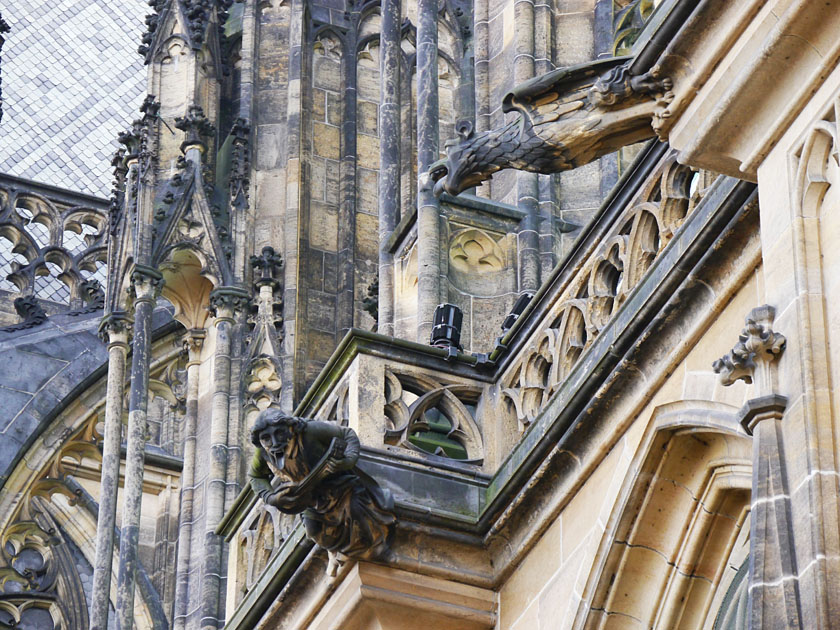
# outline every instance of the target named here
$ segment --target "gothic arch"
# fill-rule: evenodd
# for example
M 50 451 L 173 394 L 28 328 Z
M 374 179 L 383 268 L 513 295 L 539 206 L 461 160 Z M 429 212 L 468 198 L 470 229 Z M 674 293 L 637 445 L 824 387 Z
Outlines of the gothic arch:
M 81 376 L 62 391 L 65 382 L 58 378 L 58 384 L 40 400 L 36 396 L 30 406 L 48 409 L 43 416 L 52 419 L 38 425 L 0 479 L 0 520 L 0 608 L 7 616 L 0 615 L 0 622 L 17 619 L 33 606 L 49 611 L 56 628 L 63 630 L 82 630 L 87 629 L 89 601 L 83 583 L 89 584 L 94 561 L 98 506 L 95 497 L 98 492 L 105 399 L 105 365 L 92 363 L 85 352 L 64 370 Z M 145 568 L 139 568 L 137 581 L 138 597 L 134 603 L 137 630 L 159 628 L 165 616 L 159 596 Z M 180 349 L 169 334 L 156 341 L 153 352 L 157 360 L 152 368 L 153 376 L 178 359 Z M 116 550 L 111 585 L 112 602 L 116 599 L 117 581 Z M 163 380 L 151 379 L 158 387 L 177 385 Z M 83 382 L 85 387 L 71 391 L 70 385 Z M 36 582 L 29 579 L 31 567 L 35 567 Z M 51 409 L 45 403 L 58 400 L 58 406 Z M 160 485 L 154 480 L 146 480 L 143 485 Z
M 717 615 L 721 590 L 727 590 L 733 577 L 726 571 L 730 557 L 742 556 L 748 528 L 752 471 L 751 460 L 752 440 L 740 429 L 733 406 L 707 401 L 680 401 L 657 407 L 635 457 L 605 531 L 592 570 L 586 582 L 573 627 L 577 630 L 614 627 L 665 628 L 711 628 Z

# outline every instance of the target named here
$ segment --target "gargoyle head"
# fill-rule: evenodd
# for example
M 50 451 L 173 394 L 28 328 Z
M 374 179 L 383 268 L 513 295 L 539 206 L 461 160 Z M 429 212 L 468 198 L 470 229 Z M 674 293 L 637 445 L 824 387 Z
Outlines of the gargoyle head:
M 277 469 L 283 469 L 286 451 L 295 435 L 302 432 L 306 425 L 306 421 L 300 418 L 286 415 L 276 408 L 270 407 L 259 413 L 251 430 L 251 442 L 257 447 L 262 449 L 265 455 Z
M 447 140 L 444 146 L 448 157 L 432 164 L 429 169 L 429 175 L 435 182 L 434 194 L 439 197 L 444 191 L 453 196 L 486 180 L 487 177 L 474 169 L 477 162 L 477 147 L 484 146 L 481 142 L 477 145 L 475 141 L 487 134 L 474 135 L 472 122 L 462 121 L 455 126 L 458 137 Z

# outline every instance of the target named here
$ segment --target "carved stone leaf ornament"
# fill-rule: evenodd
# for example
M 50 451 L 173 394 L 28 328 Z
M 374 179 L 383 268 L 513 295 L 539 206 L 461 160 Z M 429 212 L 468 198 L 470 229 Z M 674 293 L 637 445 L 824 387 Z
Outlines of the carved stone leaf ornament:
M 33 295 L 20 297 L 15 299 L 13 304 L 16 311 L 22 319 L 20 323 L 0 328 L 1 332 L 12 332 L 26 329 L 34 327 L 44 323 L 47 319 L 47 315 Z
M 772 330 L 769 325 L 748 317 L 746 321 L 746 325 L 739 337 L 736 345 L 725 355 L 713 363 L 713 370 L 717 373 L 722 384 L 730 385 L 739 380 L 744 380 L 747 384 L 751 384 L 756 370 L 756 360 L 771 361 L 783 351 L 786 341 L 784 336 Z

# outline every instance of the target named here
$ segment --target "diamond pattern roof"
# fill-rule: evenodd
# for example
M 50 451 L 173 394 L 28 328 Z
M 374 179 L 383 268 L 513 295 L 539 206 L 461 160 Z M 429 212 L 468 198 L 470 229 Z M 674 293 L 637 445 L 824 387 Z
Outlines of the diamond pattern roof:
M 138 108 L 144 97 L 146 75 L 141 56 L 136 51 L 145 27 L 143 18 L 150 8 L 144 0 L 29 0 L 16 3 L 2 15 L 11 26 L 2 52 L 3 117 L 0 126 L 0 172 L 75 191 L 105 197 L 110 195 L 111 175 L 110 158 L 118 147 L 116 136 L 138 116 Z

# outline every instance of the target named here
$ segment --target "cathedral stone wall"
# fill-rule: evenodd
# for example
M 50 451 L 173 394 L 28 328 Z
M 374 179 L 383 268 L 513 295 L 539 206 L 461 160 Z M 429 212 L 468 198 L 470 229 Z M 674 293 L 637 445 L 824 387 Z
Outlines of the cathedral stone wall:
M 0 626 L 42 629 L 307 630 L 527 630 L 611 628 L 835 628 L 840 579 L 836 420 L 837 263 L 840 91 L 837 5 L 777 0 L 723 3 L 676 0 L 444 0 L 154 0 L 139 45 L 149 94 L 119 138 L 109 201 L 0 174 L 0 568 Z M 461 309 L 460 347 L 429 344 L 433 311 L 442 302 Z M 505 321 L 516 301 L 529 294 L 528 305 Z

